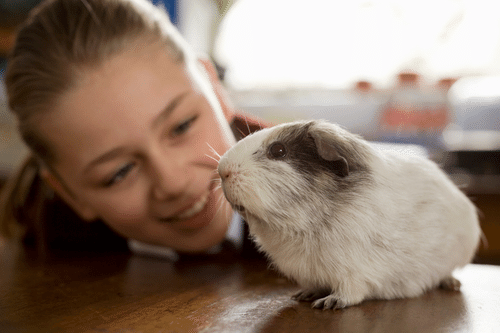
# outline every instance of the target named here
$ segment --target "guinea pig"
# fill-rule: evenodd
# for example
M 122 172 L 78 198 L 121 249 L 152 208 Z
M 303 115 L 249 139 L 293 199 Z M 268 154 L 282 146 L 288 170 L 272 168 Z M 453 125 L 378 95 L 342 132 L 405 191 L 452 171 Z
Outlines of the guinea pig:
M 224 194 L 233 208 L 240 213 L 248 224 L 251 237 L 279 271 L 299 284 L 303 289 L 293 296 L 296 300 L 312 302 L 312 308 L 333 309 L 344 308 L 371 299 L 392 299 L 418 296 L 437 286 L 450 290 L 459 290 L 461 283 L 451 275 L 454 270 L 471 262 L 479 244 L 481 233 L 476 207 L 433 161 L 424 157 L 410 156 L 392 151 L 378 149 L 358 135 L 354 135 L 337 125 L 323 121 L 297 121 L 261 130 L 241 140 L 220 158 L 218 169 Z

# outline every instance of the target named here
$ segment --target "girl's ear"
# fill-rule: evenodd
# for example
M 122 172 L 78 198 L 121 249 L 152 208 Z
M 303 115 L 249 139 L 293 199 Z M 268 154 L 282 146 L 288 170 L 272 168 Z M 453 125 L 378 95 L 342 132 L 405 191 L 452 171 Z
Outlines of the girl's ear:
M 89 206 L 77 198 L 64 184 L 62 180 L 46 168 L 42 167 L 40 170 L 40 176 L 51 189 L 67 204 L 84 220 L 88 222 L 91 222 L 96 220 L 98 216 Z
M 199 62 L 203 65 L 209 77 L 212 86 L 216 95 L 217 99 L 218 99 L 225 117 L 228 122 L 231 123 L 233 119 L 235 114 L 233 105 L 231 103 L 226 91 L 224 87 L 220 81 L 215 67 L 209 59 L 199 58 Z

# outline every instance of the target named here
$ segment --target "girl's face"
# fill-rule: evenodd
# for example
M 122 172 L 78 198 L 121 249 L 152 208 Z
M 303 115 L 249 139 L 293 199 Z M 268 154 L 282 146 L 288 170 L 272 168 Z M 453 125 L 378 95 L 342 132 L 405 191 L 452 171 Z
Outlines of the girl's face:
M 216 181 L 217 156 L 212 149 L 221 155 L 233 144 L 234 138 L 221 129 L 222 124 L 205 97 L 198 92 L 186 72 L 183 64 L 173 62 L 166 51 L 159 44 L 123 53 L 84 75 L 78 86 L 63 96 L 54 110 L 40 122 L 42 135 L 54 149 L 57 157 L 53 169 L 58 178 L 51 176 L 53 188 L 86 220 L 99 218 L 123 236 L 145 242 L 172 247 L 182 251 L 194 251 L 206 249 L 218 243 L 224 238 L 232 214 Z

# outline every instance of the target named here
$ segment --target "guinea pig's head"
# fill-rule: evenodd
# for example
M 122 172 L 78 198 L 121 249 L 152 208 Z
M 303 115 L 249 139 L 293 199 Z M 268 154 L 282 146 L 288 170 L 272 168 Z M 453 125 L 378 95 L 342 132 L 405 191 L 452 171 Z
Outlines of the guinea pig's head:
M 259 221 L 274 229 L 290 228 L 292 222 L 296 229 L 307 229 L 313 221 L 324 220 L 341 207 L 356 197 L 354 195 L 369 177 L 369 152 L 363 140 L 336 125 L 322 121 L 299 121 L 261 130 L 243 139 L 223 155 L 219 163 L 218 171 L 221 178 L 223 191 L 228 201 L 248 222 Z

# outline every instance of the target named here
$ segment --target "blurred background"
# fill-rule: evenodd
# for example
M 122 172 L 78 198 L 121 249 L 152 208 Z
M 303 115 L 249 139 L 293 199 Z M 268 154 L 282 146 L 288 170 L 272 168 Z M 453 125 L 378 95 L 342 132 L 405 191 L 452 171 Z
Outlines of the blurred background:
M 238 109 L 272 123 L 315 118 L 335 122 L 370 140 L 400 145 L 408 152 L 426 154 L 439 163 L 459 185 L 463 186 L 483 212 L 483 228 L 489 241 L 489 248 L 481 252 L 487 257 L 500 259 L 500 19 L 500 3 L 496 0 L 307 0 L 157 0 L 153 2 L 164 6 L 184 36 L 197 52 L 209 55 L 218 67 L 220 76 Z M 0 176 L 5 179 L 26 153 L 15 131 L 15 124 L 8 112 L 2 80 L 9 50 L 12 45 L 16 27 L 39 0 L 0 0 Z

